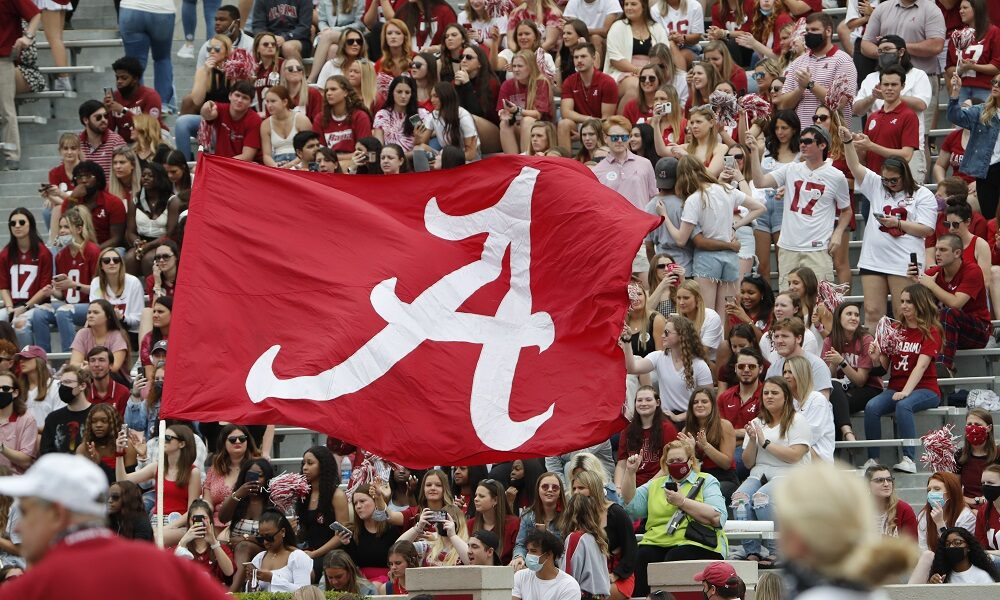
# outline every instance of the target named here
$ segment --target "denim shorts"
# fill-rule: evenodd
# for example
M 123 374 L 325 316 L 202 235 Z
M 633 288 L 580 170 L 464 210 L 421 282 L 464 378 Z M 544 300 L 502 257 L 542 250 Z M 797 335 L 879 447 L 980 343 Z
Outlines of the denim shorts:
M 736 282 L 739 277 L 739 259 L 737 253 L 729 250 L 711 251 L 695 250 L 693 264 L 693 276 L 723 282 Z
M 755 256 L 755 242 L 751 226 L 747 225 L 736 230 L 735 234 L 741 245 L 738 254 L 738 258 L 743 259 L 747 259 Z
M 754 224 L 754 230 L 761 231 L 767 233 L 776 233 L 780 231 L 783 217 L 783 200 L 776 199 L 773 190 L 766 191 L 765 212 L 756 218 Z

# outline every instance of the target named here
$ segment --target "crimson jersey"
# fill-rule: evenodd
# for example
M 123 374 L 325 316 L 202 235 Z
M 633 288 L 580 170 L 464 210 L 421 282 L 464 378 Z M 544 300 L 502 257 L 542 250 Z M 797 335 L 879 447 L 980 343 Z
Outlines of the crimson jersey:
M 752 420 L 758 416 L 763 386 L 759 382 L 754 393 L 746 403 L 742 403 L 739 384 L 731 386 L 724 391 L 717 399 L 718 410 L 721 417 L 731 422 L 735 429 L 744 429 Z
M 98 273 L 97 264 L 101 248 L 89 240 L 85 245 L 81 254 L 73 254 L 71 247 L 64 248 L 57 253 L 55 260 L 57 274 L 65 274 L 72 281 L 88 285 Z M 65 291 L 65 302 L 71 305 L 90 300 L 82 297 L 79 289 L 71 287 Z
M 100 189 L 96 194 L 93 205 L 85 203 L 91 212 L 97 243 L 102 244 L 111 237 L 111 227 L 115 225 L 125 225 L 126 213 L 122 199 Z M 66 210 L 78 201 L 69 198 L 65 203 Z
M 117 88 L 112 93 L 114 101 L 122 105 L 124 109 L 120 115 L 109 112 L 109 129 L 119 134 L 127 142 L 132 142 L 134 129 L 133 116 L 140 114 L 146 114 L 158 120 L 163 128 L 161 113 L 161 98 L 154 88 L 138 85 L 131 98 L 125 99 Z
M 352 114 L 341 119 L 331 118 L 327 124 L 323 125 L 323 114 L 318 115 L 313 121 L 313 130 L 320 134 L 322 143 L 336 152 L 343 153 L 354 153 L 356 141 L 371 135 L 371 118 L 364 110 L 354 110 Z
M 958 271 L 950 281 L 946 281 L 943 269 L 937 266 L 933 266 L 926 270 L 926 274 L 935 276 L 935 282 L 950 294 L 965 293 L 970 297 L 968 301 L 961 310 L 969 316 L 984 321 L 990 321 L 991 317 L 987 303 L 985 285 L 983 274 L 978 264 L 974 261 L 969 261 L 963 258 L 963 262 Z M 975 241 L 969 247 L 974 249 Z
M 154 292 L 155 282 L 152 274 L 146 277 L 145 282 L 145 289 L 147 297 L 147 305 L 152 306 L 154 299 Z M 166 296 L 174 296 L 174 290 L 175 282 L 169 282 L 165 281 L 165 278 L 161 277 L 163 291 Z
M 37 257 L 32 257 L 30 252 L 20 253 L 15 264 L 9 254 L 9 247 L 5 247 L 0 253 L 0 286 L 9 291 L 15 305 L 23 305 L 38 292 L 52 281 L 52 256 L 45 244 L 39 244 Z
M 977 515 L 975 533 L 977 539 L 985 550 L 1000 550 L 1000 513 L 995 506 L 988 506 L 980 509 Z
M 960 166 L 965 152 L 965 148 L 962 142 L 963 134 L 966 130 L 958 128 L 948 134 L 941 146 L 941 150 L 950 153 L 949 163 L 953 171 L 954 175 L 959 177 L 968 183 L 973 183 L 975 179 L 960 171 Z M 973 213 L 975 217 L 978 213 Z
M 959 53 L 964 61 L 970 62 L 980 65 L 992 65 L 1000 69 L 1000 28 L 994 25 L 989 25 L 987 32 L 982 38 L 970 44 L 966 50 L 960 52 L 957 47 L 950 47 L 947 56 L 947 65 L 954 68 L 957 64 L 957 60 Z M 971 69 L 963 69 L 960 73 L 963 86 L 991 90 L 991 81 L 995 76 L 977 72 Z
M 882 110 L 874 111 L 869 115 L 865 132 L 873 143 L 891 149 L 901 149 L 905 147 L 909 147 L 916 151 L 920 148 L 919 123 L 916 113 L 904 103 L 900 103 L 894 110 L 886 111 L 884 105 Z M 881 168 L 885 158 L 873 151 L 868 151 L 866 158 L 866 167 L 881 176 Z
M 929 356 L 931 360 L 916 387 L 918 389 L 926 389 L 940 395 L 934 361 L 941 348 L 941 332 L 936 328 L 932 328 L 927 337 L 917 328 L 900 327 L 901 341 L 897 350 L 890 354 L 889 368 L 891 373 L 888 388 L 895 391 L 903 390 L 912 371 L 916 368 L 919 357 L 923 355 Z

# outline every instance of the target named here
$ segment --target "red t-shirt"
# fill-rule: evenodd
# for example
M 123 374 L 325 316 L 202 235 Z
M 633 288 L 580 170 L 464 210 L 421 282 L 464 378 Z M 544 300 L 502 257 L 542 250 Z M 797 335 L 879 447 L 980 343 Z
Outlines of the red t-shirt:
M 729 421 L 735 429 L 745 429 L 747 424 L 758 416 L 762 390 L 762 386 L 759 382 L 754 394 L 745 404 L 741 401 L 739 384 L 729 387 L 717 398 L 717 405 L 721 417 Z
M 907 502 L 900 500 L 897 504 L 895 521 L 897 529 L 900 535 L 905 534 L 914 540 L 918 539 L 918 525 L 915 513 L 913 509 Z
M 145 278 L 145 287 L 147 298 L 147 305 L 152 306 L 154 299 L 154 292 L 153 290 L 155 285 L 152 273 Z M 173 297 L 174 295 L 175 282 L 167 282 L 164 277 L 161 276 L 162 286 L 164 295 Z
M 65 167 L 61 164 L 48 171 L 48 180 L 49 184 L 57 186 L 62 191 L 71 191 L 76 187 L 69 175 L 67 175 Z
M 498 534 L 502 541 L 503 552 L 500 558 L 503 565 L 509 564 L 513 557 L 513 550 L 516 544 L 516 539 L 519 531 L 520 519 L 516 516 L 507 514 L 502 534 Z M 475 517 L 467 519 L 467 528 L 469 537 L 474 533 Z M 494 529 L 493 533 L 497 533 Z
M 968 183 L 973 183 L 975 179 L 960 171 L 961 162 L 964 156 L 965 150 L 962 140 L 964 129 L 958 128 L 947 135 L 940 150 L 951 153 L 949 163 L 953 170 L 953 174 L 959 177 Z M 944 215 L 939 215 L 942 220 Z M 973 213 L 974 216 L 980 213 Z
M 259 150 L 261 148 L 260 129 L 262 121 L 258 113 L 252 109 L 247 110 L 241 118 L 235 119 L 230 112 L 228 103 L 217 103 L 218 118 L 208 122 L 215 130 L 216 136 L 215 154 L 219 156 L 232 157 L 240 155 L 245 146 Z
M 52 256 L 45 244 L 38 244 L 38 257 L 32 257 L 30 252 L 20 253 L 15 264 L 9 254 L 9 248 L 5 247 L 0 252 L 0 288 L 9 290 L 14 304 L 23 305 L 39 291 L 52 282 Z
M 849 365 L 856 369 L 873 369 L 873 363 L 867 349 L 874 340 L 874 336 L 866 334 L 847 348 L 837 350 L 842 355 Z M 873 387 L 879 389 L 883 389 L 882 380 L 877 376 L 870 374 L 865 383 L 865 387 Z M 821 358 L 832 349 L 832 341 L 830 337 L 824 339 L 822 350 L 820 354 Z M 841 378 L 845 377 L 843 370 L 838 367 L 836 377 Z
M 23 35 L 20 23 L 20 18 L 29 21 L 40 12 L 36 5 L 30 0 L 12 0 L 0 3 L 0 57 L 6 57 L 11 55 L 14 42 Z
M 415 32 L 411 30 L 412 49 L 416 51 L 428 46 L 442 45 L 444 31 L 448 24 L 457 23 L 457 16 L 453 8 L 446 3 L 437 4 L 433 6 L 429 26 L 424 17 L 419 11 L 418 5 L 410 0 L 399 0 L 394 4 L 395 17 L 406 22 L 408 11 L 417 13 Z
M 133 142 L 133 116 L 139 114 L 147 114 L 159 121 L 162 128 L 161 109 L 162 103 L 160 95 L 152 88 L 139 85 L 131 98 L 125 100 L 118 89 L 113 89 L 112 96 L 114 101 L 122 105 L 124 109 L 122 114 L 118 116 L 109 111 L 108 115 L 109 121 L 109 129 L 116 132 L 127 142 Z
M 622 115 L 634 126 L 638 124 L 648 122 L 652 117 L 652 108 L 646 111 L 642 111 L 639 106 L 637 98 L 626 103 L 622 110 Z
M 994 25 L 989 25 L 987 32 L 982 39 L 976 41 L 961 53 L 963 60 L 973 62 L 978 65 L 991 65 L 1000 68 L 1000 29 Z M 963 86 L 991 90 L 991 82 L 995 75 L 989 75 L 966 69 L 960 73 Z M 950 47 L 947 56 L 947 67 L 956 67 L 959 51 L 957 47 Z
M 307 118 L 312 122 L 317 116 L 321 114 L 323 106 L 323 94 L 317 89 L 309 86 L 308 91 L 307 104 L 305 108 Z M 298 95 L 292 98 L 292 106 L 293 108 L 298 106 Z
M 987 2 L 987 6 L 989 14 L 989 18 L 991 23 L 1000 23 L 1000 3 L 996 2 Z
M 98 245 L 102 244 L 111 237 L 111 226 L 116 225 L 125 225 L 126 213 L 122 199 L 105 191 L 101 190 L 96 193 L 92 208 L 88 205 L 90 209 Z M 67 209 L 77 202 L 68 199 L 65 203 Z
M 963 27 L 963 25 L 960 13 L 960 2 L 956 2 L 953 8 L 947 8 L 941 4 L 940 0 L 936 0 L 936 5 L 940 10 L 944 18 L 947 37 L 955 30 Z M 988 5 L 993 3 L 987 2 Z
M 685 143 L 687 120 L 686 118 L 681 118 L 679 131 L 675 132 L 670 124 L 668 122 L 662 132 L 662 139 L 666 145 L 680 145 Z
M 130 396 L 130 389 L 109 377 L 108 380 L 108 389 L 106 394 L 102 395 L 97 392 L 96 385 L 90 385 L 88 388 L 88 401 L 93 404 L 100 403 L 107 403 L 114 406 L 120 417 L 124 418 L 125 409 Z
M 658 448 L 653 448 L 650 443 L 651 429 L 644 429 L 642 433 L 642 444 L 640 449 L 628 448 L 627 433 L 623 432 L 619 442 L 618 459 L 625 460 L 632 454 L 640 454 L 640 465 L 636 475 L 636 486 L 640 486 L 653 478 L 660 469 L 660 460 L 664 446 L 677 438 L 677 428 L 664 416 L 661 429 L 662 445 Z M 637 414 L 634 418 L 639 418 Z
M 919 357 L 923 355 L 929 356 L 931 360 L 916 387 L 918 389 L 926 389 L 940 395 L 934 362 L 941 349 L 941 334 L 937 328 L 931 328 L 929 336 L 925 336 L 919 329 L 904 327 L 899 328 L 902 341 L 898 350 L 889 356 L 890 378 L 888 388 L 897 392 L 903 390 L 911 373 L 916 367 Z
M 528 87 L 520 85 L 515 79 L 508 79 L 501 84 L 496 108 L 497 112 L 504 108 L 504 99 L 523 109 L 528 109 L 527 104 Z M 541 113 L 541 120 L 549 120 L 551 112 L 551 107 L 548 83 L 544 80 L 538 79 L 533 109 Z
M 720 2 L 715 3 L 711 11 L 711 25 L 723 29 L 731 31 L 739 30 L 750 31 L 752 23 L 750 18 L 756 9 L 756 4 L 755 0 L 744 0 L 743 4 L 744 22 L 738 23 L 732 10 L 730 9 L 728 0 L 720 0 Z
M 984 321 L 990 321 L 991 317 L 987 304 L 984 278 L 982 271 L 977 263 L 963 260 L 959 269 L 950 282 L 946 281 L 943 269 L 938 266 L 932 266 L 925 271 L 929 275 L 934 275 L 936 283 L 951 294 L 962 293 L 968 294 L 970 298 L 961 310 L 967 315 Z
M 72 281 L 88 285 L 98 273 L 97 264 L 100 252 L 100 247 L 93 243 L 88 241 L 80 254 L 74 254 L 70 247 L 64 248 L 58 252 L 55 258 L 56 274 L 65 274 Z M 84 302 L 89 302 L 89 298 L 83 298 L 79 289 L 72 287 L 64 291 L 64 299 L 66 303 L 73 304 Z
M 280 83 L 280 75 L 283 59 L 279 58 L 270 68 L 264 66 L 263 63 L 258 63 L 254 79 L 255 97 L 257 107 L 263 108 L 265 104 L 264 100 L 267 90 Z
M 738 97 L 747 93 L 748 87 L 748 83 L 746 71 L 738 65 L 734 64 L 730 80 L 735 89 Z
M 993 218 L 988 221 L 988 230 L 987 234 L 984 238 L 988 243 L 991 249 L 992 261 L 991 261 L 993 265 L 1000 265 L 1000 250 L 998 250 L 996 242 L 996 237 L 998 229 L 997 223 L 997 219 Z
M 900 103 L 894 110 L 890 111 L 881 110 L 872 112 L 868 119 L 865 132 L 873 143 L 892 149 L 900 149 L 907 146 L 918 152 L 919 146 L 919 122 L 915 113 L 904 103 Z M 868 151 L 866 158 L 866 166 L 877 175 L 881 176 L 881 168 L 885 158 L 873 151 Z
M 346 116 L 341 120 L 333 118 L 324 126 L 322 114 L 318 115 L 313 122 L 313 129 L 321 135 L 323 144 L 340 153 L 354 153 L 356 142 L 360 139 L 371 135 L 371 118 L 364 110 L 354 110 L 350 117 Z
M 608 75 L 595 69 L 590 86 L 584 84 L 579 73 L 574 73 L 567 77 L 562 86 L 562 98 L 574 100 L 574 111 L 587 116 L 602 118 L 602 104 L 608 104 L 617 105 L 618 95 L 617 85 L 614 79 Z M 633 124 L 636 122 L 630 119 Z
M 975 536 L 984 549 L 989 550 L 1000 550 L 1000 513 L 995 506 L 981 508 L 978 512 L 976 520 Z
M 974 211 L 969 226 L 970 231 L 974 235 L 982 238 L 990 242 L 992 239 L 989 229 L 989 224 L 982 214 Z M 946 213 L 943 211 L 939 211 L 934 232 L 925 238 L 925 248 L 933 248 L 936 244 L 939 237 L 948 234 L 949 230 L 945 224 Z

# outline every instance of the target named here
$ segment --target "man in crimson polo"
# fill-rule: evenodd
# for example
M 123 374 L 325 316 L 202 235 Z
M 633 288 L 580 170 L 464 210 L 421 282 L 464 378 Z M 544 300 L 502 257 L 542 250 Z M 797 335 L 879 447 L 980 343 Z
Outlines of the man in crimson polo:
M 980 349 L 985 347 L 993 333 L 990 313 L 987 305 L 984 278 L 978 263 L 963 260 L 963 242 L 957 235 L 947 234 L 939 238 L 935 248 L 935 266 L 928 268 L 924 274 L 918 276 L 914 267 L 910 267 L 910 276 L 933 293 L 939 303 L 939 316 L 944 333 L 942 340 L 942 353 L 937 358 L 954 376 L 954 358 L 957 349 Z
M 745 427 L 758 415 L 761 398 L 762 386 L 761 380 L 764 369 L 763 360 L 757 352 L 746 348 L 739 351 L 736 361 L 735 370 L 740 385 L 727 388 L 718 398 L 717 403 L 721 417 L 731 422 L 735 430 L 737 439 L 735 459 L 739 470 L 747 471 L 742 462 L 742 442 L 746 432 Z
M 915 113 L 901 98 L 906 79 L 906 73 L 901 66 L 895 65 L 882 71 L 880 75 L 880 85 L 884 101 L 882 108 L 871 113 L 866 124 L 863 138 L 854 140 L 856 149 L 867 152 L 864 159 L 865 166 L 875 173 L 881 173 L 882 165 L 886 158 L 893 157 L 909 162 L 920 146 L 919 131 L 919 121 Z
M 21 537 L 20 552 L 30 565 L 25 574 L 0 586 L 0 600 L 72 598 L 79 600 L 102 600 L 108 598 L 141 598 L 145 600 L 165 600 L 179 598 L 190 600 L 222 600 L 228 597 L 208 571 L 148 543 L 121 539 L 105 525 L 108 482 L 102 470 L 87 458 L 66 454 L 50 454 L 41 457 L 23 476 L 0 477 L 0 494 L 19 498 L 21 517 L 15 528 Z
M 587 43 L 580 43 L 573 50 L 573 59 L 576 72 L 567 77 L 562 86 L 561 113 L 562 117 L 558 125 L 558 140 L 560 145 L 570 149 L 573 135 L 581 124 L 591 118 L 603 119 L 615 114 L 618 98 L 617 84 L 612 77 L 596 69 L 595 64 L 596 51 L 594 45 Z

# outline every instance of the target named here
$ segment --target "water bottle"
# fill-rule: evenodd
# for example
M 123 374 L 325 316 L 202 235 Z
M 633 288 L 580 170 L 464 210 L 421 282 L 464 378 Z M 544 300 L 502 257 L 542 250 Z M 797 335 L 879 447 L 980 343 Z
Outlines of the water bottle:
M 352 470 L 352 464 L 350 458 L 345 456 L 342 460 L 341 465 L 341 479 L 342 483 L 346 484 L 349 482 Z
M 748 521 L 749 519 L 747 504 L 745 500 L 738 500 L 734 513 L 735 520 L 742 521 Z

